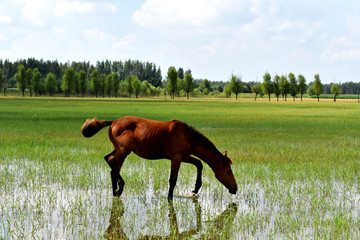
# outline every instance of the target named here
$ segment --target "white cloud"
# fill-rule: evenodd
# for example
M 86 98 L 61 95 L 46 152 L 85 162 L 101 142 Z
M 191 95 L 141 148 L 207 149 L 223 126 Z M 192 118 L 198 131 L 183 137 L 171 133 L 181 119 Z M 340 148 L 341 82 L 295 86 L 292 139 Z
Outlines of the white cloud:
M 33 24 L 38 27 L 43 27 L 47 25 L 48 23 L 49 18 L 51 18 L 51 10 L 53 7 L 54 2 L 53 1 L 41 0 L 37 0 L 36 2 L 30 1 L 24 1 L 19 5 L 17 6 L 21 6 L 22 17 L 26 20 L 27 23 Z
M 78 14 L 83 15 L 89 15 L 110 14 L 114 14 L 117 10 L 116 6 L 110 3 L 106 2 L 96 2 L 76 1 L 57 1 L 56 4 L 54 11 L 56 16 L 60 16 L 60 17 L 68 15 L 74 15 Z
M 278 8 L 276 3 L 273 1 L 255 0 L 253 0 L 249 2 L 251 5 L 249 11 L 253 14 L 257 16 L 263 15 L 264 14 L 269 15 L 273 15 L 277 13 L 278 12 Z
M 360 23 L 360 17 L 358 16 L 349 16 L 351 17 L 347 17 L 347 23 L 349 34 L 351 37 L 356 38 L 360 38 L 360 27 L 359 29 Z
M 321 59 L 326 62 L 344 62 L 348 61 L 353 62 L 360 61 L 360 32 L 359 27 L 360 21 L 360 17 L 356 16 L 349 16 L 346 21 L 347 25 L 347 34 L 341 37 L 335 38 L 328 42 L 325 49 L 321 55 Z
M 89 44 L 100 44 L 98 43 L 105 44 L 110 44 L 116 40 L 116 38 L 103 32 L 96 28 L 92 29 L 84 30 L 82 33 L 82 34 L 87 41 L 91 43 Z
M 94 1 L 86 1 L 54 0 L 37 0 L 35 1 L 19 0 L 0 2 L 0 9 L 6 9 L 6 16 L 0 14 L 0 23 L 6 22 L 7 23 L 13 19 L 17 18 L 17 21 L 24 25 L 32 25 L 37 27 L 52 26 L 57 21 L 55 17 L 74 16 L 90 16 L 88 17 L 107 16 L 116 13 L 117 7 L 113 4 L 108 2 Z
M 130 34 L 125 36 L 115 43 L 113 47 L 116 48 L 122 48 L 127 49 L 136 44 L 138 38 L 137 35 L 133 34 Z
M 321 55 L 321 59 L 326 62 L 334 62 L 355 61 L 360 61 L 360 40 L 355 40 L 345 36 L 342 37 L 334 39 L 327 44 L 326 48 Z
M 321 27 L 321 23 L 319 22 L 308 22 L 303 20 L 301 21 L 290 21 L 286 20 L 284 21 L 279 23 L 273 28 L 271 29 L 275 32 L 284 32 L 289 31 L 287 32 L 293 31 L 298 32 L 302 35 L 308 36 L 312 36 L 316 31 L 317 30 Z
M 360 48 L 355 48 L 351 49 L 345 49 L 341 50 L 333 49 L 326 49 L 321 56 L 321 59 L 326 62 L 337 62 L 356 61 L 360 61 Z
M 139 44 L 138 41 L 138 36 L 134 34 L 132 34 L 126 35 L 119 39 L 115 36 L 109 34 L 96 28 L 92 29 L 84 30 L 82 33 L 84 39 L 92 45 L 97 45 L 99 49 L 99 47 L 104 48 L 108 48 L 110 51 L 109 47 L 116 49 L 120 48 L 123 50 L 127 50 L 131 48 L 131 47 Z
M 211 24 L 219 20 L 220 16 L 223 11 L 233 11 L 235 5 L 238 6 L 241 4 L 233 0 L 229 1 L 213 0 L 174 0 L 170 1 L 166 0 L 148 0 L 142 5 L 141 9 L 136 11 L 132 16 L 132 20 L 142 26 L 180 26 L 203 27 Z
M 10 16 L 6 15 L 0 15 L 0 24 L 11 24 L 12 22 L 12 18 Z

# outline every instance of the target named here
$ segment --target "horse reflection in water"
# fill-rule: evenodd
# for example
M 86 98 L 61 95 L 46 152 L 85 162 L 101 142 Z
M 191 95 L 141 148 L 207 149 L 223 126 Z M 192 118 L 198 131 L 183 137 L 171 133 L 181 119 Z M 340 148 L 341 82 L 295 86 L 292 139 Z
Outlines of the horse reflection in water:
M 168 202 L 169 218 L 169 235 L 165 237 L 161 236 L 149 236 L 147 235 L 139 237 L 138 240 L 159 239 L 188 239 L 195 235 L 199 234 L 202 230 L 201 207 L 198 201 L 194 200 L 195 211 L 196 215 L 196 224 L 197 225 L 186 231 L 180 232 L 178 227 L 178 223 L 176 213 L 172 202 Z M 206 229 L 210 229 L 210 232 L 206 232 L 206 236 L 201 236 L 200 239 L 219 239 L 219 233 L 231 234 L 230 233 L 227 228 L 231 227 L 237 212 L 237 204 L 233 203 L 228 205 L 228 206 L 221 214 L 217 216 L 215 220 L 211 221 L 211 226 Z M 114 198 L 110 217 L 109 226 L 105 232 L 104 237 L 106 239 L 130 239 L 126 234 L 123 229 L 121 222 L 123 216 L 125 212 L 125 208 L 122 200 L 118 198 Z M 207 224 L 210 221 L 206 221 Z

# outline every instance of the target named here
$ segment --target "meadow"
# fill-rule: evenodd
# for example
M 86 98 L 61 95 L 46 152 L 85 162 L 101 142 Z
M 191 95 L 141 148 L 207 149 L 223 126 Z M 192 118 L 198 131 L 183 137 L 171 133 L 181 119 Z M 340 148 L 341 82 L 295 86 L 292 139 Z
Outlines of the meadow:
M 261 99 L 255 102 L 251 99 L 217 99 L 177 100 L 149 99 L 145 100 L 127 99 L 21 98 L 4 96 L 0 100 L 0 239 L 174 239 L 360 239 L 360 122 L 360 105 L 355 101 L 339 100 L 335 103 L 331 100 L 280 101 Z M 132 154 L 126 159 L 121 171 L 126 184 L 121 198 L 112 198 L 109 167 L 102 157 L 113 150 L 106 128 L 88 140 L 81 135 L 80 128 L 87 118 L 112 120 L 129 115 L 158 120 L 178 119 L 193 126 L 209 138 L 220 151 L 228 150 L 228 155 L 233 161 L 233 171 L 238 184 L 238 194 L 230 195 L 226 188 L 218 182 L 210 168 L 204 163 L 203 182 L 197 201 L 183 197 L 192 191 L 195 183 L 196 171 L 194 166 L 183 163 L 180 170 L 173 203 L 167 203 L 168 180 L 170 172 L 170 160 L 149 161 Z

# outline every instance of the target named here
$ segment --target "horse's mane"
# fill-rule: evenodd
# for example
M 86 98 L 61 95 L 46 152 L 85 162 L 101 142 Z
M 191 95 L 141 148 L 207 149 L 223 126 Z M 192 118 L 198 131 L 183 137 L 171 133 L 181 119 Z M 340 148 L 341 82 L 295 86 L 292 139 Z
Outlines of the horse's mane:
M 222 157 L 222 159 L 231 163 L 232 163 L 231 159 L 227 157 L 224 156 L 209 139 L 193 127 L 185 123 L 184 124 L 185 127 L 189 132 L 195 139 L 197 141 L 201 144 L 205 146 L 206 148 L 211 149 L 216 152 L 216 153 Z

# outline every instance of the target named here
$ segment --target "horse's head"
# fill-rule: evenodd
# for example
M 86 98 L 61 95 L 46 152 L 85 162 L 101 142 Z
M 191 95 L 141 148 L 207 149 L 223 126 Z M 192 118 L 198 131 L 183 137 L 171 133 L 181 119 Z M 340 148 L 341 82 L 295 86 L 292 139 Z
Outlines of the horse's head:
M 231 194 L 236 194 L 237 190 L 237 184 L 232 171 L 231 167 L 232 161 L 231 159 L 227 157 L 227 153 L 226 150 L 223 154 L 222 159 L 214 172 L 217 179 L 228 189 Z

